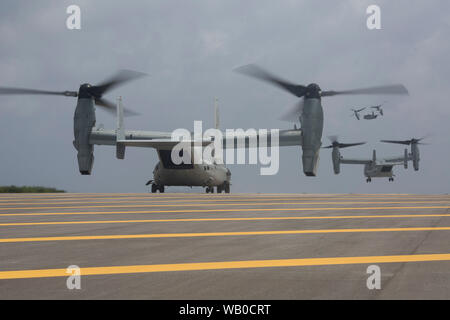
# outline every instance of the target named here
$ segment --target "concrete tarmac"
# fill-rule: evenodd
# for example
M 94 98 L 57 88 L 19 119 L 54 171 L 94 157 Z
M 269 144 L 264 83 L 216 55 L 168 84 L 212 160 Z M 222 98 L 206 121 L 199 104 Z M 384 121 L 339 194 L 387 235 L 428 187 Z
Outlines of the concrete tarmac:
M 450 299 L 450 195 L 372 194 L 320 195 L 284 194 L 165 194 L 0 194 L 0 299 Z M 380 267 L 380 289 L 368 289 L 367 282 L 372 273 L 368 273 L 368 266 Z M 67 271 L 68 266 L 79 266 L 81 289 L 68 289 L 67 282 L 76 283 Z

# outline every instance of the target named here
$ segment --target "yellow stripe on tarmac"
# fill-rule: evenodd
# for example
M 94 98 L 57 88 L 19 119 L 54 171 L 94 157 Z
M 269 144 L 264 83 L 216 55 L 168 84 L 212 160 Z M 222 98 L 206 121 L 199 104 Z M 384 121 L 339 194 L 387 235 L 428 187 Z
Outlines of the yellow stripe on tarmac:
M 174 219 L 154 219 L 132 220 L 110 220 L 88 221 L 68 221 L 46 222 L 34 222 L 12 223 L 0 223 L 0 226 L 29 226 L 52 225 L 63 225 L 86 224 L 115 224 L 138 223 L 172 222 L 208 222 L 231 221 L 257 221 L 290 220 L 311 220 L 334 219 L 356 219 L 389 218 L 422 218 L 445 217 L 450 217 L 450 214 L 407 214 L 403 215 L 369 215 L 347 216 L 313 216 L 291 217 L 254 217 L 232 218 L 206 218 Z
M 55 212 L 33 213 L 14 213 L 0 214 L 0 217 L 5 216 L 32 216 L 55 215 L 83 215 L 118 214 L 139 214 L 162 213 L 208 213 L 231 212 L 254 212 L 277 211 L 290 211 L 294 212 L 301 211 L 338 211 L 371 210 L 401 210 L 424 209 L 450 209 L 450 206 L 424 206 L 392 207 L 385 206 L 381 207 L 331 207 L 291 208 L 246 208 L 224 209 L 215 209 L 181 210 L 167 210 L 133 211 L 103 211 L 81 212 Z
M 221 232 L 199 233 L 177 233 L 155 234 L 141 234 L 119 235 L 78 236 L 68 236 L 46 237 L 14 238 L 4 238 L 0 239 L 0 243 L 34 242 L 59 241 L 90 240 L 101 240 L 124 239 L 139 239 L 162 238 L 175 238 L 198 237 L 238 236 L 269 235 L 284 235 L 307 234 L 349 233 L 383 232 L 421 231 L 449 231 L 450 227 L 413 227 L 411 228 L 383 228 L 349 229 L 333 229 L 299 230 L 287 230 L 265 231 L 232 232 Z
M 138 193 L 134 194 L 67 194 L 43 195 L 30 194 L 19 196 L 0 196 L 0 201 L 17 200 L 47 200 L 51 199 L 60 200 L 104 199 L 177 199 L 187 199 L 194 198 L 207 200 L 212 199 L 225 198 L 223 199 L 264 198 L 269 198 L 284 199 L 294 197 L 298 199 L 315 199 L 336 198 L 340 199 L 365 198 L 379 199 L 390 198 L 399 198 L 408 199 L 427 198 L 431 199 L 442 198 L 449 198 L 449 195 L 429 195 L 421 194 L 417 195 L 399 194 L 269 194 L 215 194 L 193 193 L 152 194 L 146 193 L 141 194 Z
M 266 203 L 261 204 L 261 202 L 280 200 L 271 198 L 263 198 L 261 199 L 188 199 L 155 200 L 151 199 L 133 200 L 99 201 L 88 201 L 52 202 L 33 202 L 27 203 L 22 202 L 15 203 L 11 202 L 5 203 L 0 203 L 0 210 L 9 210 L 18 209 L 22 210 L 29 209 L 48 209 L 71 208 L 84 208 L 107 207 L 120 207 L 173 206 L 200 206 L 237 205 L 245 206 L 252 205 L 265 205 Z M 322 201 L 318 202 L 311 199 L 304 200 L 296 198 L 287 198 L 282 200 L 287 202 L 277 202 L 267 203 L 268 205 L 291 204 L 308 204 L 312 205 L 323 204 L 425 204 L 450 203 L 450 199 L 446 200 L 428 200 L 412 201 L 408 200 L 386 201 Z M 44 207 L 40 205 L 72 205 L 75 204 L 110 204 L 103 206 L 60 206 Z M 32 205 L 35 207 L 3 207 L 12 205 Z M 120 205 L 126 203 L 141 203 L 144 202 L 150 204 L 128 205 Z M 163 203 L 170 203 L 166 205 Z
M 387 197 L 372 197 L 364 195 L 360 196 L 336 196 L 332 195 L 328 196 L 307 196 L 286 194 L 285 196 L 267 195 L 260 195 L 256 197 L 242 196 L 213 195 L 201 196 L 194 194 L 189 194 L 189 196 L 164 196 L 160 197 L 156 196 L 126 196 L 116 197 L 112 196 L 96 197 L 78 197 L 56 198 L 57 197 L 39 198 L 26 197 L 18 198 L 0 198 L 0 204 L 4 205 L 16 203 L 43 204 L 47 203 L 42 201 L 58 201 L 54 203 L 98 203 L 96 201 L 116 200 L 111 202 L 127 202 L 132 200 L 153 201 L 157 202 L 164 201 L 164 202 L 173 201 L 237 201 L 272 200 L 308 201 L 329 200 L 400 200 L 404 201 L 415 200 L 427 200 L 432 201 L 436 199 L 450 200 L 449 196 L 445 197 L 439 196 L 434 197 L 426 196 L 417 196 L 408 198 L 395 196 Z
M 426 262 L 439 261 L 450 261 L 450 254 L 425 254 L 421 255 L 403 255 L 381 256 L 343 257 L 319 258 L 288 259 L 272 260 L 227 261 L 221 262 L 186 263 L 172 264 L 141 265 L 127 266 L 93 267 L 80 268 L 80 276 L 105 275 L 146 273 L 188 271 L 220 270 L 231 269 L 265 268 L 318 266 L 343 265 L 386 263 Z M 65 269 L 43 269 L 35 270 L 0 271 L 0 280 L 13 279 L 46 278 L 51 277 L 68 277 L 69 275 Z
M 319 201 L 321 202 L 282 202 L 262 203 L 258 202 L 244 203 L 198 203 L 192 204 L 182 203 L 172 204 L 174 203 L 166 204 L 149 204 L 127 205 L 98 205 L 76 206 L 59 206 L 41 207 L 43 206 L 35 207 L 0 207 L 0 211 L 21 210 L 42 210 L 65 209 L 104 208 L 135 208 L 158 207 L 192 207 L 215 206 L 264 206 L 287 205 L 319 205 L 330 204 L 334 205 L 344 204 L 346 205 L 353 204 L 402 204 L 406 202 L 393 201 L 379 202 L 353 202 L 355 201 L 348 202 L 344 201 L 334 202 Z M 406 203 L 430 203 L 430 201 L 409 201 Z M 450 201 L 433 201 L 433 203 L 449 203 Z

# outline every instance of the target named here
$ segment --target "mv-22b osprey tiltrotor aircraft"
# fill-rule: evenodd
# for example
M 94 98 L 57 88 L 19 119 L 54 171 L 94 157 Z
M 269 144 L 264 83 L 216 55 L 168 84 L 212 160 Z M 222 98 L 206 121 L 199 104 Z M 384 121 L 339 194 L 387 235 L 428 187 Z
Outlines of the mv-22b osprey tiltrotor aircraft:
M 373 150 L 373 154 L 371 159 L 360 159 L 344 158 L 340 153 L 340 149 L 365 144 L 365 142 L 353 143 L 347 144 L 338 142 L 336 135 L 329 138 L 331 139 L 332 144 L 323 148 L 332 148 L 332 159 L 334 174 L 340 174 L 340 164 L 347 164 L 364 165 L 364 173 L 367 182 L 371 182 L 372 178 L 389 178 L 389 181 L 394 181 L 393 167 L 396 165 L 403 165 L 406 170 L 408 167 L 408 162 L 412 161 L 414 170 L 418 172 L 419 168 L 420 155 L 418 146 L 423 138 L 400 141 L 394 140 L 381 140 L 381 142 L 398 144 L 411 145 L 411 152 L 408 153 L 408 149 L 404 149 L 404 155 L 400 156 L 389 157 L 381 159 L 377 159 L 376 150 Z
M 383 110 L 382 108 L 383 104 L 379 104 L 381 105 L 370 106 L 370 108 L 376 110 L 364 115 L 362 119 L 369 120 L 377 119 L 378 115 L 384 116 Z M 369 107 L 362 107 L 364 108 L 356 109 L 351 109 L 352 113 L 352 116 L 356 116 L 354 117 L 358 120 L 360 120 L 360 115 L 358 114 Z M 375 113 L 375 111 L 377 112 L 379 113 Z
M 74 117 L 74 146 L 77 152 L 79 170 L 82 175 L 91 175 L 94 158 L 94 145 L 107 145 L 116 146 L 116 156 L 120 159 L 124 158 L 126 146 L 153 148 L 157 150 L 160 161 L 155 167 L 152 185 L 152 191 L 164 192 L 164 186 L 199 186 L 206 187 L 206 192 L 213 192 L 214 187 L 218 187 L 218 191 L 230 192 L 230 171 L 223 166 L 212 163 L 205 163 L 189 165 L 175 165 L 171 162 L 170 155 L 171 149 L 180 141 L 172 141 L 172 132 L 164 132 L 133 130 L 123 130 L 122 121 L 119 116 L 119 125 L 117 129 L 107 130 L 96 126 L 95 104 L 111 112 L 118 112 L 115 104 L 102 97 L 106 92 L 128 81 L 142 77 L 143 73 L 125 70 L 99 85 L 81 84 L 78 91 L 53 91 L 5 87 L 0 87 L 0 95 L 57 95 L 69 97 L 74 97 L 78 99 Z M 248 65 L 236 71 L 256 77 L 276 85 L 302 99 L 288 116 L 290 121 L 300 121 L 301 129 L 279 130 L 279 146 L 302 146 L 303 153 L 302 160 L 304 173 L 308 176 L 316 176 L 323 128 L 323 114 L 321 98 L 336 95 L 353 94 L 408 94 L 406 88 L 402 85 L 393 85 L 342 91 L 322 91 L 317 84 L 311 84 L 307 86 L 293 84 L 275 77 L 253 65 Z M 203 140 L 199 142 L 203 146 L 211 144 L 211 140 Z M 124 109 L 124 115 L 133 115 L 132 111 Z M 248 148 L 249 140 L 244 136 L 245 142 L 244 146 Z M 197 142 L 192 135 L 192 143 Z M 261 137 L 257 136 L 258 146 Z M 224 140 L 223 147 L 228 147 Z

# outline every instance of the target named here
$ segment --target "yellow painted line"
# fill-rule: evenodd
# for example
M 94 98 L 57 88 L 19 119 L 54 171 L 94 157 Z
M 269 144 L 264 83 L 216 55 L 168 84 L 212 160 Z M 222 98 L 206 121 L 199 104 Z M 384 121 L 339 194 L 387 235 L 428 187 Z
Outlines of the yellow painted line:
M 97 267 L 88 267 L 80 269 L 80 276 L 107 275 L 145 273 L 167 272 L 188 271 L 221 270 L 232 269 L 267 268 L 317 266 L 343 265 L 387 263 L 425 262 L 450 261 L 450 254 L 423 254 L 421 255 L 401 255 L 379 256 L 343 257 L 319 258 L 286 259 L 272 260 L 261 260 L 233 261 L 189 263 L 167 264 L 143 265 L 121 266 Z M 52 277 L 69 277 L 65 269 L 43 269 L 39 270 L 0 271 L 0 280 L 13 279 L 45 278 Z
M 131 220 L 109 220 L 87 221 L 67 221 L 45 222 L 35 222 L 13 223 L 0 223 L 0 226 L 29 226 L 52 225 L 65 225 L 88 224 L 116 224 L 139 223 L 177 222 L 209 222 L 232 221 L 259 221 L 294 220 L 312 220 L 335 219 L 361 219 L 384 218 L 422 218 L 445 217 L 450 217 L 450 214 L 406 214 L 402 215 L 370 215 L 348 216 L 313 216 L 291 217 L 258 217 L 236 218 L 202 218 L 180 219 L 153 219 Z
M 450 209 L 450 206 L 426 206 L 390 207 L 385 206 L 381 207 L 338 207 L 332 208 L 328 207 L 294 208 L 247 208 L 225 209 L 209 209 L 187 210 L 167 210 L 123 211 L 108 211 L 76 212 L 55 212 L 33 213 L 12 213 L 0 214 L 0 217 L 5 216 L 32 216 L 55 215 L 89 215 L 112 214 L 139 214 L 162 213 L 208 213 L 231 212 L 254 212 L 277 211 L 290 211 L 294 212 L 303 211 L 343 211 L 366 210 L 401 210 L 424 209 Z
M 0 197 L 0 201 L 8 201 L 8 199 L 13 201 L 34 200 L 73 200 L 96 199 L 179 199 L 190 199 L 192 198 L 208 200 L 221 198 L 226 199 L 237 199 L 248 198 L 252 199 L 256 198 L 260 199 L 264 198 L 283 199 L 295 197 L 297 199 L 325 199 L 336 198 L 340 199 L 344 198 L 349 199 L 356 199 L 365 198 L 370 199 L 401 198 L 405 199 L 410 198 L 414 199 L 421 198 L 431 199 L 442 198 L 449 198 L 449 195 L 406 195 L 388 194 L 384 195 L 380 194 L 375 195 L 337 194 L 316 195 L 314 194 L 309 195 L 307 194 L 215 194 L 209 195 L 196 193 L 159 194 L 148 194 L 126 194 L 122 195 L 118 194 L 84 194 L 69 196 L 65 195 L 61 196 L 34 196 Z
M 135 208 L 158 207 L 193 207 L 216 206 L 258 206 L 293 205 L 323 205 L 329 204 L 336 205 L 343 204 L 347 205 L 352 204 L 402 204 L 406 202 L 347 202 L 343 201 L 335 202 L 330 202 L 322 201 L 320 202 L 281 202 L 263 203 L 257 202 L 247 203 L 198 203 L 192 204 L 182 203 L 172 204 L 174 203 L 166 204 L 149 204 L 127 205 L 99 205 L 77 206 L 71 206 L 31 207 L 0 207 L 0 211 L 21 210 L 38 210 L 69 209 L 99 208 Z M 411 201 L 405 203 L 428 203 L 430 202 L 412 201 Z M 449 203 L 450 201 L 436 201 L 432 203 Z
M 43 207 L 40 205 L 58 205 L 81 204 L 110 204 L 109 207 L 118 206 L 114 204 L 148 202 L 150 206 L 157 206 L 161 203 L 169 203 L 174 206 L 184 205 L 187 203 L 200 203 L 197 205 L 221 205 L 219 204 L 212 204 L 210 203 L 221 202 L 233 205 L 239 205 L 239 203 L 244 202 L 242 205 L 249 205 L 253 204 L 258 205 L 262 201 L 269 201 L 280 200 L 282 199 L 270 198 L 246 199 L 176 199 L 166 200 L 152 199 L 138 198 L 133 200 L 125 200 L 119 199 L 112 201 L 88 201 L 84 200 L 74 201 L 42 202 L 30 202 L 16 201 L 18 202 L 9 201 L 4 203 L 0 203 L 0 210 L 14 209 L 57 208 L 74 208 L 99 207 L 99 206 L 55 207 Z M 355 200 L 374 199 L 366 198 L 356 198 L 352 201 L 347 201 L 348 197 L 345 201 L 330 201 L 331 199 L 326 199 L 319 202 L 316 200 L 310 199 L 286 198 L 282 201 L 290 201 L 289 204 L 372 204 L 376 203 L 381 204 L 420 203 L 450 203 L 450 198 L 447 200 L 435 200 L 431 199 L 426 201 L 418 200 L 375 201 L 353 201 Z M 3 207 L 9 205 L 38 205 L 41 207 Z M 239 202 L 236 204 L 232 204 L 232 202 Z M 277 204 L 285 204 L 283 203 L 274 203 Z M 189 204 L 192 206 L 196 204 Z
M 118 235 L 76 236 L 37 237 L 21 238 L 1 238 L 0 243 L 34 242 L 59 241 L 93 240 L 133 239 L 169 238 L 203 237 L 236 236 L 270 235 L 284 235 L 307 234 L 318 234 L 341 233 L 355 233 L 378 232 L 393 232 L 416 231 L 446 231 L 450 230 L 450 227 L 414 227 L 410 228 L 387 228 L 343 229 L 290 230 L 260 231 L 234 232 L 220 232 L 198 233 L 176 233 L 154 234 L 140 234 Z

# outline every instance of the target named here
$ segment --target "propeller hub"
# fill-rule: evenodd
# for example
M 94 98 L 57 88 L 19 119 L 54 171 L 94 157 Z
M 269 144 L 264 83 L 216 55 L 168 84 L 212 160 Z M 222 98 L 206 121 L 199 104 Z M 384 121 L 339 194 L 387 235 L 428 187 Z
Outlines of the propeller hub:
M 93 89 L 94 88 L 91 84 L 87 83 L 83 83 L 85 84 L 80 85 L 79 92 L 78 94 L 79 98 L 88 98 L 86 99 L 93 98 L 99 98 Z
M 309 84 L 306 88 L 305 98 L 307 99 L 309 98 L 320 99 L 321 95 L 321 89 L 318 84 L 313 83 L 311 84 Z

